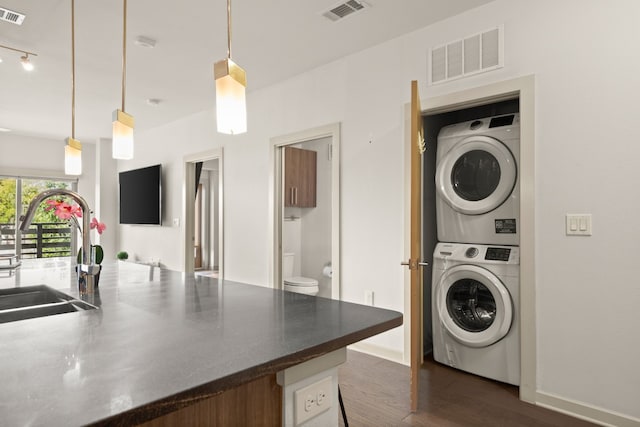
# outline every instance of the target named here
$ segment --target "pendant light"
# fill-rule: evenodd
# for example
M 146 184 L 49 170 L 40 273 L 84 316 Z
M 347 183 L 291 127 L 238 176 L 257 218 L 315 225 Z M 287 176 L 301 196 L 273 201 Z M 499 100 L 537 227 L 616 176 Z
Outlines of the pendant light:
M 65 174 L 70 175 L 81 175 L 82 171 L 81 142 L 75 139 L 75 39 L 74 0 L 71 0 L 71 38 L 72 56 L 71 54 L 72 62 L 72 116 L 71 137 L 66 139 L 65 154 Z
M 230 0 L 227 0 L 227 22 L 228 50 L 226 59 L 219 61 L 214 64 L 214 75 L 216 83 L 216 106 L 217 128 L 218 132 L 228 134 L 239 134 L 247 132 L 246 101 L 245 97 L 246 83 L 246 74 L 244 70 L 231 60 L 231 9 Z
M 127 0 L 123 0 L 123 36 L 122 59 L 122 109 L 116 109 L 113 113 L 112 157 L 115 159 L 123 159 L 127 160 L 133 158 L 134 144 L 133 132 L 134 124 L 134 118 L 125 112 L 126 71 L 126 28 L 127 6 Z

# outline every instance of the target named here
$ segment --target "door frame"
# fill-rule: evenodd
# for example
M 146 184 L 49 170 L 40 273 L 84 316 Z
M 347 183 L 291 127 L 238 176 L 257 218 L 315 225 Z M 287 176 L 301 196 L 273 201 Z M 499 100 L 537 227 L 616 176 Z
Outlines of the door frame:
M 282 289 L 282 232 L 283 204 L 283 192 L 282 159 L 278 154 L 280 149 L 285 146 L 323 138 L 331 138 L 332 167 L 331 176 L 332 193 L 331 198 L 331 254 L 332 280 L 331 299 L 341 299 L 340 274 L 340 129 L 340 123 L 331 124 L 271 138 L 270 157 L 269 207 L 270 243 L 269 259 L 270 273 L 270 286 L 275 289 Z
M 421 100 L 422 116 L 431 115 L 487 104 L 509 99 L 519 98 L 521 128 L 519 176 L 520 194 L 520 303 L 521 369 L 520 400 L 534 404 L 536 400 L 537 349 L 536 330 L 536 310 L 535 231 L 535 75 L 529 75 Z M 411 104 L 407 103 L 404 110 L 405 176 L 405 200 L 410 200 L 411 182 Z M 407 269 L 404 274 L 404 302 L 405 316 L 412 320 L 416 315 L 421 320 L 423 313 L 411 313 L 411 296 L 410 273 Z M 404 321 L 404 363 L 410 365 L 411 343 L 411 322 Z M 405 260 L 410 256 L 410 208 L 405 204 Z M 422 336 L 422 322 L 420 322 L 420 336 Z
M 224 280 L 224 172 L 223 147 L 219 148 L 184 156 L 183 161 L 183 205 L 182 214 L 184 225 L 182 228 L 183 245 L 183 252 L 182 271 L 188 273 L 194 273 L 194 256 L 195 208 L 195 163 L 218 159 L 218 263 L 219 269 L 218 280 Z

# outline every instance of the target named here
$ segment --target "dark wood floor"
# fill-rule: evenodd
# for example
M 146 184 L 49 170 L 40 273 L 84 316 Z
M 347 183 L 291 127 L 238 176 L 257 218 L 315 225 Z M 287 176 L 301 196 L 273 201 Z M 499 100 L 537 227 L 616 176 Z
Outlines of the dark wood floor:
M 483 426 L 525 427 L 534 426 L 580 427 L 595 426 L 590 423 L 520 401 L 517 387 L 486 379 L 444 366 L 430 359 L 426 360 L 420 374 L 420 387 L 419 410 L 412 414 L 409 408 L 409 367 L 350 350 L 347 361 L 339 370 L 339 382 L 350 427 L 407 426 L 451 427 Z

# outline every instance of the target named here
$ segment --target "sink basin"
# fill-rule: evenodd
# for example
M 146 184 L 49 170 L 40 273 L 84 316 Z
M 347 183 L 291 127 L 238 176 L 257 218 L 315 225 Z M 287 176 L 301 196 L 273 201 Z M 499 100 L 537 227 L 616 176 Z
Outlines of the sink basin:
M 56 290 L 45 285 L 5 289 L 0 289 L 0 323 L 22 320 L 26 319 L 93 309 L 97 309 L 97 307 Z

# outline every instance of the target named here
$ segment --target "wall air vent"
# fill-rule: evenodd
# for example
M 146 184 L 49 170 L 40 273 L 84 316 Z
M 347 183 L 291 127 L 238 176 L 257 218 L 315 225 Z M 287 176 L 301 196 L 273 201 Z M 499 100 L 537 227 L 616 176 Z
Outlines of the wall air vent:
M 22 25 L 26 15 L 16 12 L 0 7 L 0 21 L 9 22 L 18 25 Z
M 321 14 L 332 21 L 337 21 L 364 9 L 370 7 L 367 3 L 355 0 L 350 0 L 336 5 L 329 10 Z
M 453 41 L 444 45 L 429 49 L 429 72 L 428 81 L 430 85 L 441 83 L 468 76 L 501 68 L 503 67 L 503 25 L 480 33 L 471 35 L 460 40 Z

